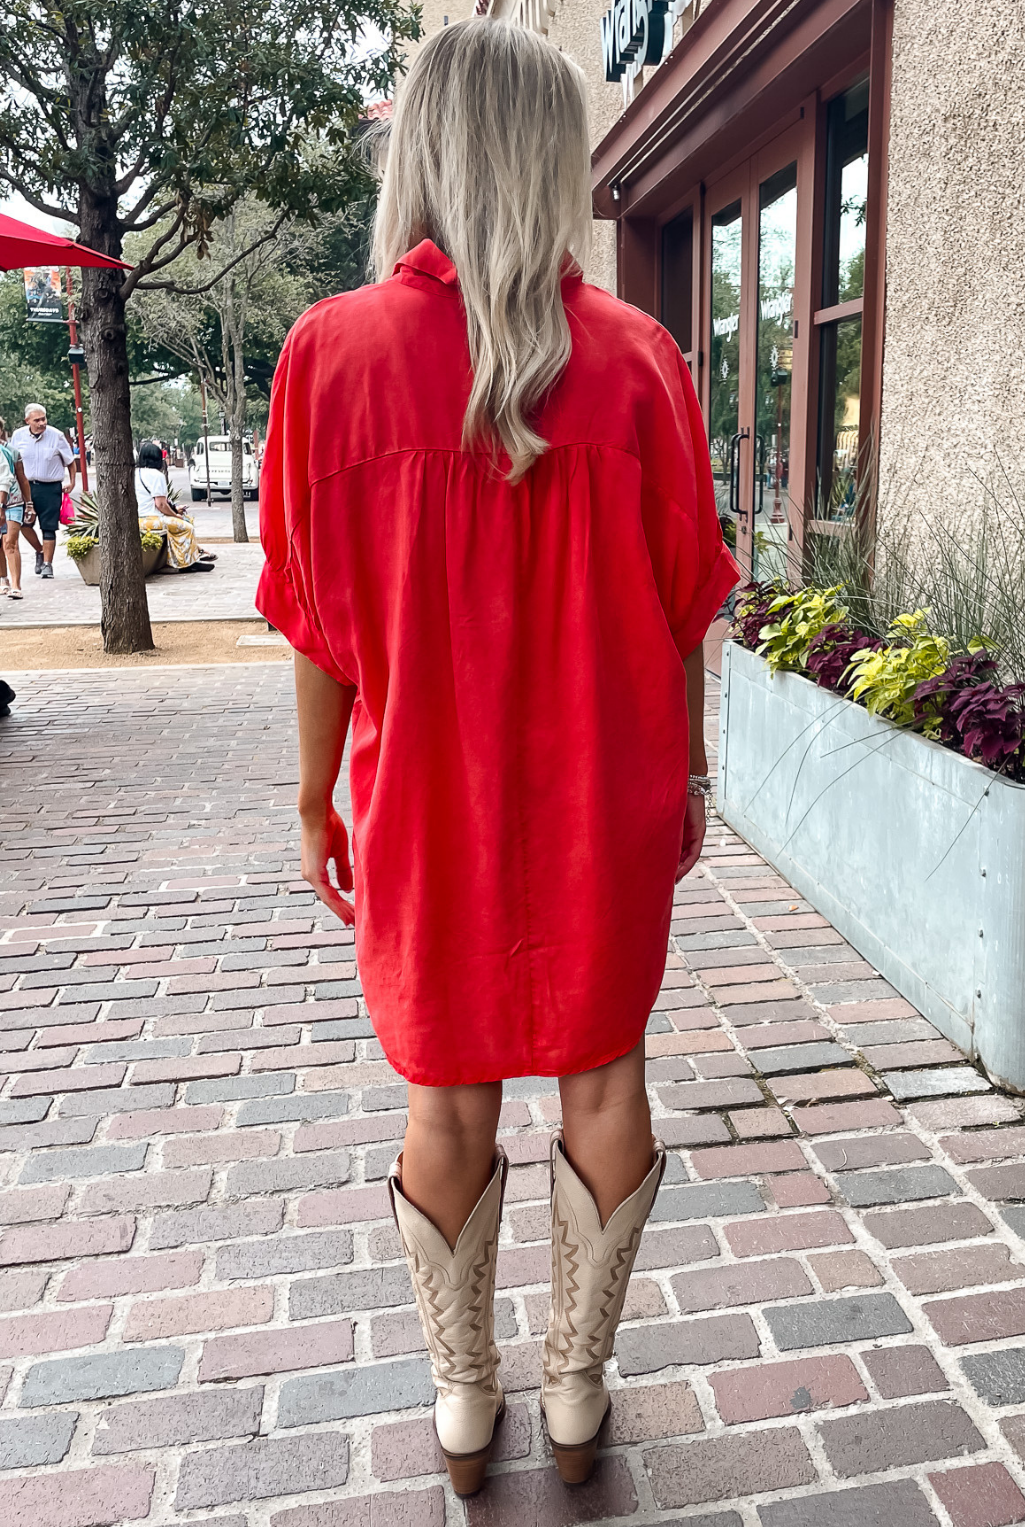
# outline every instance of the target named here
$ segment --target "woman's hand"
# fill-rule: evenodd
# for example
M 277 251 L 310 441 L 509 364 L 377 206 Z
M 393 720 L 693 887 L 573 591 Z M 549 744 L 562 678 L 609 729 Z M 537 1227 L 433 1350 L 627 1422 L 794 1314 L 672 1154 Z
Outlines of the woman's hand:
M 352 893 L 353 877 L 346 829 L 340 816 L 331 806 L 326 813 L 301 815 L 301 874 L 322 902 L 347 926 L 355 925 L 355 911 L 353 903 L 343 898 L 340 892 Z M 335 869 L 335 882 L 331 878 L 330 867 L 333 862 Z
M 706 828 L 706 811 L 704 796 L 688 794 L 681 853 L 675 880 L 677 884 L 688 874 L 698 861 L 703 846 Z

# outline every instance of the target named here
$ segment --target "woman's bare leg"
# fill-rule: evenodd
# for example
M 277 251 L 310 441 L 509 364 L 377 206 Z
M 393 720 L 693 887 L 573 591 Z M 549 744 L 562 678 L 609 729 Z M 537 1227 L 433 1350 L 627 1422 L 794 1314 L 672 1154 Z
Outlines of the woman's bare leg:
M 19 541 L 20 527 L 18 522 L 8 519 L 8 526 L 3 545 L 12 589 L 18 590 L 21 586 L 21 577 L 22 565 Z
M 466 1221 L 490 1181 L 494 1166 L 495 1142 L 502 1099 L 502 1082 L 450 1087 L 427 1087 L 409 1083 L 409 1112 L 402 1163 L 402 1194 L 426 1215 L 453 1248 Z
M 603 1226 L 618 1206 L 638 1188 L 652 1167 L 653 1157 L 650 1111 L 645 1086 L 643 1039 L 632 1051 L 607 1065 L 560 1079 L 564 1145 L 569 1162 L 595 1200 Z

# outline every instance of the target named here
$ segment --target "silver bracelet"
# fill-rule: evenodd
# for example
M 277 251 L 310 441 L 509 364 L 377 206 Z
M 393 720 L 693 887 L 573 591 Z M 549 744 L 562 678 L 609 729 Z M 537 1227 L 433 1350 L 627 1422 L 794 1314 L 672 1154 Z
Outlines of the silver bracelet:
M 689 774 L 687 791 L 688 795 L 703 796 L 706 800 L 712 795 L 713 783 L 709 775 Z

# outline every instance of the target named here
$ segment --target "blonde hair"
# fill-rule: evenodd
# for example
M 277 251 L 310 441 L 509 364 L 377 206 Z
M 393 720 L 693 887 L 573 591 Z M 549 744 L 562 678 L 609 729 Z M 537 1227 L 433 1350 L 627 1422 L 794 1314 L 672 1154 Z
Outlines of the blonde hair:
M 431 238 L 454 263 L 465 309 L 473 380 L 463 425 L 464 446 L 483 440 L 500 441 L 511 459 L 510 481 L 518 481 L 548 446 L 530 420 L 568 362 L 572 344 L 560 290 L 568 256 L 582 263 L 588 251 L 591 229 L 590 160 L 584 77 L 579 67 L 536 33 L 505 22 L 476 18 L 441 29 L 416 56 L 396 104 L 375 226 L 374 261 L 379 280 L 388 277 L 400 257 L 424 238 Z

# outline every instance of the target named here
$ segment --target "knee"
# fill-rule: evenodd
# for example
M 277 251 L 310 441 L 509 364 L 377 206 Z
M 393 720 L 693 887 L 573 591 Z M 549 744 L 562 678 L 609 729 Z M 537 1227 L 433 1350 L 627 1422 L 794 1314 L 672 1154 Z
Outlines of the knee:
M 409 1085 L 409 1124 L 415 1128 L 424 1129 L 448 1149 L 458 1150 L 464 1147 L 470 1150 L 480 1142 L 494 1139 L 501 1107 L 501 1083 L 435 1088 Z
M 637 1106 L 646 1096 L 644 1045 L 642 1041 L 633 1051 L 602 1067 L 562 1078 L 560 1084 L 564 1120 L 571 1116 L 576 1119 L 595 1118 L 617 1108 Z

